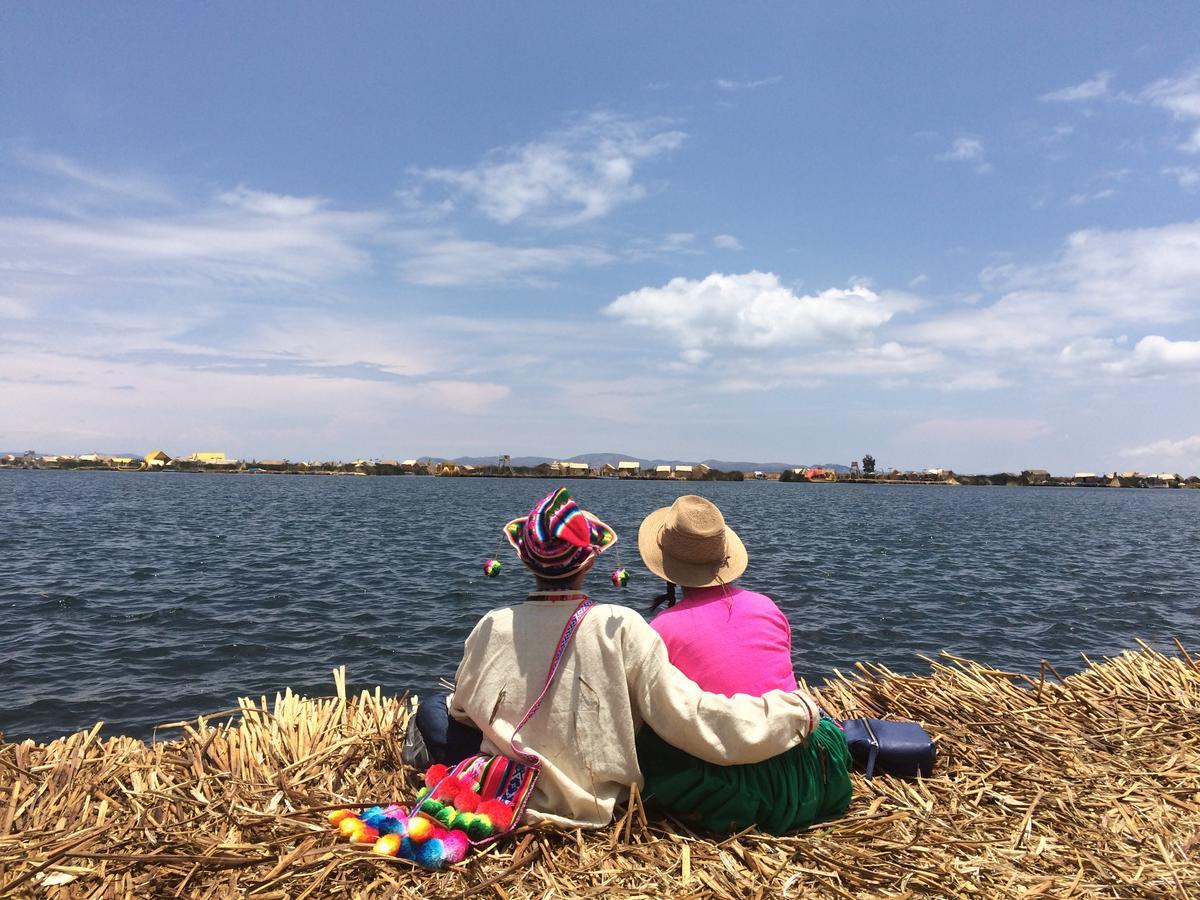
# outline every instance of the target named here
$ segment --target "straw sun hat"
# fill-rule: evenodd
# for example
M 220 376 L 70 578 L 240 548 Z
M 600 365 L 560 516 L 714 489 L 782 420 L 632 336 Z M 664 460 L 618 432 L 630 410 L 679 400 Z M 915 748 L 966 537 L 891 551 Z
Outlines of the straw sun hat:
M 683 587 L 705 587 L 732 582 L 746 570 L 748 555 L 743 543 L 734 531 L 727 526 L 720 510 L 705 498 L 693 495 L 683 495 L 670 506 L 655 510 L 641 524 L 638 537 L 639 551 L 646 566 L 656 575 Z

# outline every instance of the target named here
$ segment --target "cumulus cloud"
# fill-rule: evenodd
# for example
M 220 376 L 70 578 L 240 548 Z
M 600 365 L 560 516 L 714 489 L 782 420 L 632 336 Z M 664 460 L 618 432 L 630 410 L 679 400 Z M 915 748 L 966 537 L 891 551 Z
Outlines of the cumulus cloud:
M 862 339 L 891 318 L 894 310 L 869 288 L 858 286 L 847 289 L 830 289 L 819 294 L 799 296 L 781 284 L 775 274 L 754 271 L 742 274 L 712 274 L 701 280 L 675 278 L 662 287 L 647 287 L 618 297 L 604 311 L 631 326 L 662 332 L 674 339 L 686 351 L 706 351 L 718 347 L 763 348 L 846 342 Z
M 943 161 L 962 162 L 972 164 L 978 174 L 985 174 L 991 171 L 992 167 L 985 159 L 985 148 L 981 139 L 965 136 L 956 138 L 949 149 L 937 155 L 936 159 Z
M 1105 98 L 1109 96 L 1109 83 L 1112 76 L 1110 72 L 1100 72 L 1093 78 L 1077 84 L 1052 91 L 1041 95 L 1039 99 L 1045 102 L 1078 102 Z
M 1189 458 L 1195 459 L 1200 457 L 1200 434 L 1196 434 L 1178 440 L 1164 439 L 1156 441 L 1146 445 L 1123 449 L 1120 455 L 1132 458 L 1174 459 Z
M 603 217 L 621 205 L 644 197 L 647 189 L 635 179 L 637 166 L 678 149 L 687 136 L 662 119 L 635 119 L 607 113 L 594 113 L 575 125 L 554 132 L 535 142 L 493 150 L 477 165 L 465 168 L 428 168 L 417 173 L 428 181 L 441 184 L 472 200 L 486 217 L 505 224 L 520 220 L 563 226 Z
M 713 244 L 716 248 L 720 249 L 736 251 L 741 251 L 743 246 L 736 236 L 729 234 L 718 234 L 713 237 Z
M 1200 341 L 1172 340 L 1160 335 L 1150 335 L 1140 339 L 1130 350 L 1124 350 L 1124 340 L 1097 338 L 1079 340 L 1065 347 L 1060 354 L 1060 361 L 1067 366 L 1092 369 L 1114 377 L 1131 378 L 1149 378 L 1181 374 L 1200 373 Z

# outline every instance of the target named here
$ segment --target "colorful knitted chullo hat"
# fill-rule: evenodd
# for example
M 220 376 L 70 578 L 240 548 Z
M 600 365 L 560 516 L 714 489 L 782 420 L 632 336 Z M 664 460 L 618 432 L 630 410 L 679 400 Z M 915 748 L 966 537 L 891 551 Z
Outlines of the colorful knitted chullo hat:
M 581 509 L 564 486 L 559 487 L 537 503 L 527 516 L 513 520 L 504 527 L 504 534 L 525 565 L 540 577 L 551 580 L 567 578 L 577 573 L 597 555 L 615 544 L 618 539 L 615 531 L 595 516 Z

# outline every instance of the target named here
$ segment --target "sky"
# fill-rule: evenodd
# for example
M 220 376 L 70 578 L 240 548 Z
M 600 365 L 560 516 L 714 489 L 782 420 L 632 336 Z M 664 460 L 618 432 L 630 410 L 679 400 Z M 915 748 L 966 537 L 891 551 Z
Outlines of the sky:
M 239 457 L 303 459 L 622 452 L 645 457 L 848 463 L 870 452 L 884 469 L 1200 472 L 1200 9 L 1194 3 L 918 4 L 204 3 L 61 3 L 0 5 L 0 450 L 220 452 Z

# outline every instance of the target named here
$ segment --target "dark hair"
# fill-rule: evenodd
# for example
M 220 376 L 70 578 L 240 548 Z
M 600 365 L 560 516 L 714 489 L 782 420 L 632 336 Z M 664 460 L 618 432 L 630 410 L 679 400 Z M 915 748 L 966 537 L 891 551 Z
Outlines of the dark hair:
M 667 608 L 673 607 L 676 603 L 676 585 L 672 582 L 668 581 L 666 591 L 654 599 L 653 603 L 650 609 L 651 613 L 657 611 L 659 607 L 665 604 Z

